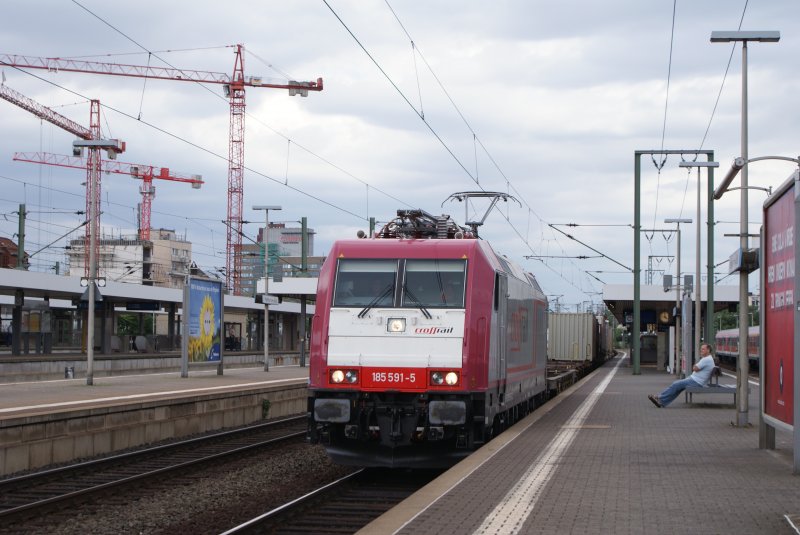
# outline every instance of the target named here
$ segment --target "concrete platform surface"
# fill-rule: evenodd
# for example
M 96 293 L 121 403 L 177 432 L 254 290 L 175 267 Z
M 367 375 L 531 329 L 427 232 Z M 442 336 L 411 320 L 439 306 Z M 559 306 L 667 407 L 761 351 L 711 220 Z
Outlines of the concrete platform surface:
M 685 404 L 682 397 L 666 408 L 658 409 L 647 398 L 647 394 L 660 392 L 675 378 L 662 371 L 643 367 L 641 375 L 633 375 L 627 359 L 616 358 L 600 368 L 359 532 L 363 534 L 533 534 L 537 533 L 690 534 L 797 534 L 790 520 L 800 515 L 800 476 L 792 475 L 792 437 L 786 430 L 776 432 L 776 450 L 759 450 L 757 385 L 750 385 L 750 427 L 734 427 L 735 409 L 724 397 L 710 396 L 707 403 Z
M 251 387 L 258 388 L 270 385 L 280 385 L 307 380 L 309 368 L 296 366 L 271 366 L 269 372 L 264 372 L 263 367 L 225 369 L 223 375 L 217 375 L 216 368 L 205 370 L 190 370 L 188 378 L 182 378 L 178 372 L 100 377 L 93 377 L 93 385 L 87 386 L 85 378 L 65 379 L 44 381 L 3 383 L 0 374 L 0 420 L 13 417 L 80 409 L 103 405 L 109 406 L 155 399 L 181 398 L 206 393 Z

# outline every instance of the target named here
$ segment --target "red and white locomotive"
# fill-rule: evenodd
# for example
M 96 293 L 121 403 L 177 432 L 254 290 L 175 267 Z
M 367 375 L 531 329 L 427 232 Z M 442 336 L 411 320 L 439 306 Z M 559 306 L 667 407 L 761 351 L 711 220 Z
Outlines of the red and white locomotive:
M 447 216 L 436 217 L 419 210 L 399 210 L 398 217 L 373 238 L 336 241 L 321 270 L 311 337 L 309 393 L 309 439 L 323 444 L 334 461 L 347 465 L 405 467 L 448 467 L 490 439 L 492 435 L 530 411 L 546 394 L 546 298 L 533 276 L 493 251 L 487 242 L 475 238 Z

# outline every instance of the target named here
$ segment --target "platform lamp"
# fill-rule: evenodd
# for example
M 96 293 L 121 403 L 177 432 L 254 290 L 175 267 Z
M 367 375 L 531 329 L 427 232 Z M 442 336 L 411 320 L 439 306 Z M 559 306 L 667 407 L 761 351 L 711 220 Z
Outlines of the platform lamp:
M 675 288 L 676 294 L 675 311 L 680 310 L 681 267 L 681 236 L 680 223 L 691 224 L 693 219 L 683 218 L 665 218 L 664 223 L 675 223 L 677 226 L 676 234 L 677 232 L 676 273 L 676 281 Z M 675 321 L 675 347 L 673 373 L 679 374 L 677 365 L 679 361 L 680 353 L 680 326 L 679 322 Z
M 269 276 L 268 269 L 269 264 L 268 259 L 268 254 L 269 218 L 269 210 L 282 210 L 282 206 L 272 205 L 253 205 L 252 210 L 265 210 L 265 227 L 263 236 L 264 252 L 264 292 L 263 296 L 264 312 L 264 371 L 269 371 L 269 350 L 268 346 L 269 338 L 269 311 L 270 297 L 268 291 Z
M 701 284 L 701 262 L 700 258 L 701 252 L 701 168 L 706 168 L 709 175 L 708 179 L 711 181 L 713 175 L 711 175 L 713 169 L 719 167 L 719 163 L 710 161 L 702 162 L 695 162 L 681 161 L 678 167 L 688 168 L 697 167 L 697 192 L 696 215 L 696 252 L 695 297 L 695 327 L 693 352 L 699 351 L 701 340 L 702 301 Z M 707 282 L 707 286 L 713 284 L 713 280 L 709 277 Z M 687 377 L 691 368 L 690 361 L 687 365 Z
M 84 295 L 87 301 L 87 365 L 86 384 L 92 387 L 94 373 L 95 313 L 96 299 L 103 300 L 97 288 L 98 285 L 105 286 L 105 279 L 98 276 L 98 262 L 96 249 L 98 244 L 99 220 L 100 154 L 101 150 L 106 151 L 108 158 L 112 160 L 116 159 L 117 154 L 125 151 L 126 143 L 117 139 L 79 139 L 73 140 L 73 155 L 80 155 L 84 148 L 88 148 L 87 185 L 87 219 L 89 227 L 89 244 L 84 243 L 84 248 L 89 247 L 89 262 L 87 275 L 81 279 L 81 286 L 87 288 Z M 93 110 L 96 102 L 99 110 L 99 101 L 92 100 Z
M 710 42 L 742 42 L 742 48 L 741 148 L 741 158 L 747 163 L 748 157 L 748 101 L 747 54 L 748 42 L 778 42 L 780 38 L 780 31 L 713 31 L 710 38 Z M 749 402 L 748 387 L 749 363 L 747 358 L 737 358 L 737 411 L 736 426 L 745 427 L 749 425 Z M 742 168 L 740 214 L 740 248 L 745 251 L 748 247 L 748 171 L 746 164 Z M 748 332 L 748 273 L 741 271 L 739 278 L 739 340 L 747 340 Z

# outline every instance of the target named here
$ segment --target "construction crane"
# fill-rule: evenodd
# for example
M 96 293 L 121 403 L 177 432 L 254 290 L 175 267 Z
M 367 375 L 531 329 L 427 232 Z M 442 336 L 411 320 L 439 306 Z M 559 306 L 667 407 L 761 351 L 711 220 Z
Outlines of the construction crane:
M 323 87 L 322 77 L 315 82 L 304 82 L 290 81 L 286 84 L 264 83 L 262 77 L 244 76 L 244 46 L 237 43 L 232 75 L 215 72 L 97 62 L 80 61 L 69 59 L 0 54 L 0 64 L 21 68 L 44 69 L 53 72 L 63 71 L 203 83 L 221 84 L 225 95 L 230 101 L 229 156 L 226 226 L 226 287 L 236 295 L 241 293 L 240 275 L 241 267 L 244 153 L 245 87 L 256 87 L 288 89 L 290 96 L 298 95 L 306 97 L 309 91 L 321 91 Z
M 188 183 L 195 189 L 199 189 L 204 182 L 201 176 L 195 174 L 189 175 L 171 172 L 169 168 L 140 164 L 136 164 L 100 159 L 101 172 L 129 175 L 136 179 L 141 179 L 140 192 L 142 196 L 142 201 L 139 206 L 139 225 L 138 234 L 140 240 L 150 240 L 151 220 L 151 208 L 155 193 L 154 179 Z M 18 152 L 13 155 L 13 160 L 18 161 L 79 169 L 85 169 L 88 163 L 85 158 L 41 152 Z
M 107 150 L 108 157 L 112 159 L 125 150 L 125 143 L 117 139 L 103 140 L 100 134 L 100 100 L 90 100 L 90 128 L 86 128 L 66 117 L 18 92 L 3 83 L 0 87 L 0 97 L 63 129 L 77 136 L 79 140 L 73 142 L 73 154 L 80 154 L 84 147 L 89 147 L 88 156 L 83 167 L 87 170 L 86 193 L 86 212 L 89 223 L 86 227 L 85 246 L 89 254 L 85 255 L 84 268 L 84 276 L 94 278 L 91 256 L 97 257 L 99 247 L 97 238 L 100 218 L 100 150 Z

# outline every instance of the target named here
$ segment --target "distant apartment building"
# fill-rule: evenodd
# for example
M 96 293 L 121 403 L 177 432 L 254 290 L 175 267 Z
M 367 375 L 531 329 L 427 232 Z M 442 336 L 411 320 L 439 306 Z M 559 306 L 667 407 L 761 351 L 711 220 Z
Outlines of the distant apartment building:
M 155 286 L 169 288 L 183 288 L 185 276 L 189 273 L 191 262 L 191 244 L 173 230 L 165 229 L 152 229 L 150 241 L 141 241 L 137 236 L 113 238 L 101 238 L 98 242 L 98 275 L 111 281 Z M 81 238 L 71 241 L 67 253 L 69 264 L 68 275 L 76 276 L 83 275 L 86 255 L 85 239 Z
M 280 276 L 290 276 L 291 271 L 299 271 L 302 254 L 302 227 L 287 227 L 285 223 L 270 223 L 268 232 L 266 233 L 267 243 L 266 253 L 269 277 Z M 265 252 L 263 248 L 265 233 L 263 226 L 259 231 L 256 244 L 243 244 L 241 252 L 242 256 L 241 263 L 240 280 L 241 294 L 245 296 L 254 296 L 256 291 L 256 282 L 264 277 L 264 256 Z M 307 251 L 308 257 L 308 269 L 312 272 L 312 257 L 317 273 L 319 268 L 316 263 L 320 259 L 313 258 L 314 230 L 308 227 L 307 231 L 308 241 Z

